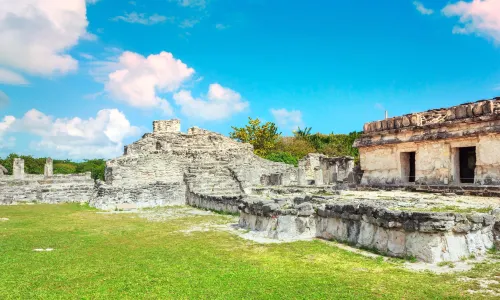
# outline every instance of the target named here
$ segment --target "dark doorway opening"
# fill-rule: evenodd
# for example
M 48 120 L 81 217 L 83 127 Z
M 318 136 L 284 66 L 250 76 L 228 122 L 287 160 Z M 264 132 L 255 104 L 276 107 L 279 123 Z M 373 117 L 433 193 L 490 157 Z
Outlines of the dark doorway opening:
M 401 163 L 402 181 L 405 182 L 412 182 L 412 183 L 416 181 L 416 152 L 401 152 Z
M 460 183 L 474 183 L 474 177 L 476 165 L 476 147 L 464 147 L 459 149 L 459 155 Z
M 415 152 L 409 152 L 409 174 L 408 181 L 411 182 L 415 182 Z

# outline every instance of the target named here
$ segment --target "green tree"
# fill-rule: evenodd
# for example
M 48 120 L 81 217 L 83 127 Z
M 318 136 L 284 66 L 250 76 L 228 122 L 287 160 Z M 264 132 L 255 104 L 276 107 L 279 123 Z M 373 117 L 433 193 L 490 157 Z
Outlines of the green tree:
M 279 139 L 281 134 L 275 124 L 271 122 L 266 122 L 265 124 L 261 124 L 261 122 L 258 118 L 254 119 L 250 118 L 247 126 L 240 128 L 236 127 L 232 127 L 233 131 L 230 133 L 230 137 L 240 142 L 253 144 L 254 149 L 254 153 L 262 157 L 264 157 L 273 150 L 274 150 Z

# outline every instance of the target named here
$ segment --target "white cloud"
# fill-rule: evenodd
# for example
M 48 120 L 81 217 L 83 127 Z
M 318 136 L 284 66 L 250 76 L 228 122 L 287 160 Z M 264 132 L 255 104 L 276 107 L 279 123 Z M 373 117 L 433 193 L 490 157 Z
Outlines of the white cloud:
M 199 20 L 193 19 L 185 19 L 187 20 L 183 20 L 179 25 L 180 28 L 192 28 L 197 24 L 199 23 Z
M 302 112 L 298 110 L 293 110 L 289 111 L 283 108 L 281 109 L 270 109 L 271 113 L 273 116 L 278 127 L 285 128 L 290 130 L 294 130 L 304 125 L 302 119 Z
M 434 10 L 426 8 L 422 3 L 418 1 L 414 1 L 413 4 L 420 13 L 424 15 L 430 15 L 434 13 Z
M 21 75 L 7 69 L 0 68 L 0 83 L 6 84 L 19 85 L 24 85 L 28 84 L 28 81 Z
M 130 23 L 135 23 L 145 25 L 152 25 L 165 22 L 167 21 L 171 21 L 174 19 L 173 18 L 155 14 L 148 16 L 146 14 L 142 13 L 133 12 L 131 13 L 127 13 L 126 12 L 124 16 L 118 16 L 113 18 L 112 20 L 117 21 L 122 21 Z
M 473 33 L 493 39 L 496 43 L 500 43 L 500 0 L 474 0 L 471 2 L 460 1 L 453 4 L 449 4 L 442 9 L 443 14 L 449 17 L 458 16 L 462 26 L 455 26 L 453 29 L 453 33 L 460 34 L 469 34 Z
M 250 103 L 243 101 L 240 94 L 228 88 L 222 87 L 218 82 L 210 85 L 206 100 L 193 97 L 190 91 L 182 90 L 177 93 L 175 93 L 173 97 L 176 104 L 180 106 L 182 114 L 197 119 L 210 121 L 226 119 L 234 114 L 239 113 L 247 109 Z
M 63 1 L 43 0 L 26 0 L 20 1 L 0 0 L 0 66 L 18 70 L 37 75 L 51 75 L 55 73 L 63 74 L 77 69 L 79 63 L 65 51 L 76 45 L 80 39 L 87 39 L 96 37 L 86 31 L 88 23 L 86 16 L 86 0 L 67 0 Z
M 132 106 L 145 109 L 160 108 L 168 115 L 172 114 L 172 110 L 169 103 L 165 99 L 160 97 L 159 93 L 173 92 L 179 88 L 183 82 L 187 80 L 195 73 L 194 69 L 190 68 L 179 59 L 175 59 L 171 53 L 164 52 L 146 57 L 136 53 L 130 52 L 124 52 L 120 57 L 118 63 L 104 63 L 102 68 L 106 69 L 111 68 L 116 69 L 107 76 L 105 84 L 105 88 L 109 95 L 116 100 L 120 101 Z
M 2 132 L 5 133 L 20 132 L 32 134 L 41 139 L 32 143 L 32 147 L 39 150 L 45 150 L 50 153 L 54 153 L 77 159 L 86 158 L 103 157 L 105 158 L 114 157 L 122 153 L 123 149 L 123 141 L 126 137 L 138 135 L 140 130 L 136 127 L 130 125 L 124 114 L 116 109 L 106 109 L 100 110 L 95 118 L 83 119 L 77 117 L 73 118 L 59 118 L 55 119 L 37 110 L 33 109 L 25 114 L 21 119 L 17 119 L 12 116 L 5 117 L 3 122 L 0 122 L 0 144 L 2 141 L 1 136 Z
M 206 1 L 204 0 L 177 0 L 178 4 L 185 7 L 194 7 L 205 8 L 206 6 Z

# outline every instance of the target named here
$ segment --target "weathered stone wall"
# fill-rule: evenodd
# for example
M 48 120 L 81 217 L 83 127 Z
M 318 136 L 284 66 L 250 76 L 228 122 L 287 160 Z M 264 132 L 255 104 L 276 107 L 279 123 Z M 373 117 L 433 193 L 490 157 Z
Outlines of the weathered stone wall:
M 422 184 L 460 184 L 457 158 L 458 154 L 457 148 L 472 146 L 476 147 L 476 158 L 475 183 L 483 185 L 500 185 L 500 134 L 463 139 L 454 139 L 422 142 L 410 143 L 412 142 L 381 146 L 360 148 L 360 162 L 363 173 L 362 184 L 398 184 L 407 183 L 407 179 L 403 173 L 402 167 L 403 163 L 401 154 L 407 152 L 416 152 L 416 182 Z
M 53 204 L 71 202 L 89 202 L 91 198 L 94 187 L 94 181 L 89 173 L 84 174 L 56 175 L 50 178 L 46 178 L 42 175 L 30 175 L 26 174 L 24 179 L 21 180 L 13 178 L 13 176 L 3 176 L 0 180 L 0 204 L 12 204 L 26 202 L 33 202 Z
M 462 147 L 476 147 L 476 154 L 475 183 L 485 185 L 500 185 L 500 97 L 493 100 L 461 105 L 447 109 L 433 110 L 426 112 L 412 115 L 415 122 L 408 116 L 399 117 L 365 124 L 365 133 L 355 142 L 355 146 L 359 148 L 361 168 L 364 172 L 362 184 L 402 184 L 408 181 L 404 173 L 404 162 L 401 158 L 402 153 L 411 152 L 416 152 L 416 182 L 423 184 L 459 184 L 459 178 L 458 149 Z M 402 120 L 409 120 L 399 125 L 395 120 Z
M 94 181 L 91 177 L 91 173 L 60 175 L 53 175 L 52 168 L 52 159 L 48 158 L 45 167 L 45 175 L 24 174 L 24 160 L 20 158 L 16 158 L 13 165 L 14 175 L 0 177 L 0 205 L 5 204 L 12 204 L 26 202 L 33 202 L 53 204 L 71 202 L 89 202 L 92 196 L 94 185 Z
M 297 170 L 293 166 L 267 161 L 253 154 L 253 147 L 249 144 L 239 143 L 222 135 L 195 127 L 189 129 L 187 134 L 175 131 L 181 123 L 166 121 L 154 121 L 155 132 L 146 134 L 138 141 L 125 147 L 125 155 L 107 162 L 106 173 L 106 182 L 99 184 L 91 204 L 100 208 L 112 209 L 119 206 L 144 207 L 167 205 L 182 205 L 189 201 L 196 202 L 198 206 L 208 205 L 206 201 L 191 200 L 194 199 L 217 199 L 221 197 L 239 198 L 254 186 L 275 183 L 269 178 L 278 178 L 281 184 L 297 183 Z
M 339 182 L 345 182 L 354 183 L 354 158 L 346 156 L 342 157 L 329 157 L 325 155 L 317 153 L 310 153 L 299 161 L 298 172 L 298 177 L 299 185 L 303 185 L 314 184 L 319 186 L 322 185 L 328 185 L 335 184 Z
M 316 204 L 294 200 L 295 204 L 285 203 L 277 199 L 273 201 L 258 199 L 247 199 L 240 206 L 240 226 L 259 232 L 264 237 L 278 239 L 306 239 L 318 237 L 346 242 L 358 247 L 373 248 L 389 256 L 402 257 L 413 256 L 425 262 L 456 261 L 471 255 L 484 255 L 488 249 L 492 247 L 495 240 L 493 226 L 495 226 L 495 216 L 487 213 L 474 213 L 470 214 L 399 211 L 367 203 L 356 203 Z

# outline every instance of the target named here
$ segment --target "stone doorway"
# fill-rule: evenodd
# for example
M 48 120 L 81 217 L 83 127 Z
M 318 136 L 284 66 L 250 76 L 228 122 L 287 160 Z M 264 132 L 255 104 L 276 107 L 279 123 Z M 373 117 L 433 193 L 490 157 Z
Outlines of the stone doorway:
M 474 183 L 475 176 L 476 160 L 476 147 L 463 147 L 459 149 L 459 165 L 460 183 Z
M 402 181 L 405 182 L 411 182 L 411 183 L 415 182 L 416 174 L 416 152 L 402 152 L 401 155 L 401 169 Z

